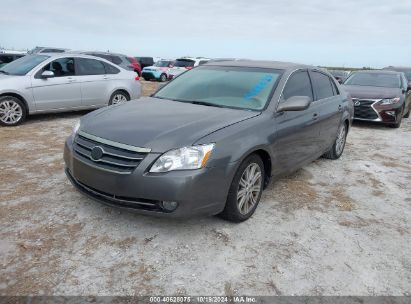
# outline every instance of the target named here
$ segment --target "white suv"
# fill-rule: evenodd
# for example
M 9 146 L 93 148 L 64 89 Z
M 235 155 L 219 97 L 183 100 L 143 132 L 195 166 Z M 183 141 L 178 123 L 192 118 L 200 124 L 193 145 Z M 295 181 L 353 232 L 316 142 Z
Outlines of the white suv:
M 195 67 L 206 63 L 212 59 L 201 57 L 181 57 L 183 58 L 176 59 L 173 67 L 169 71 L 169 76 L 168 74 L 169 79 L 173 79 L 175 77 L 188 70 L 190 70 Z

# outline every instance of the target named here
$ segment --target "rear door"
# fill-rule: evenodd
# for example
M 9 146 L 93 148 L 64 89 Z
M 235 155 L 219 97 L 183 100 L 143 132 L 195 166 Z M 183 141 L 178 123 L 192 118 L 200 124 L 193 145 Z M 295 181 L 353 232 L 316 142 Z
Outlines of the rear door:
M 77 57 L 79 58 L 75 58 L 76 65 L 76 69 L 80 79 L 81 87 L 82 102 L 83 106 L 90 107 L 98 106 L 103 105 L 108 105 L 109 97 L 107 94 L 107 89 L 106 82 L 108 78 L 106 74 L 104 63 L 100 60 L 96 59 L 83 58 Z
M 342 104 L 342 99 L 339 91 L 333 80 L 326 74 L 320 71 L 310 71 L 311 80 L 313 85 L 315 101 L 313 103 L 318 109 L 319 114 L 318 123 L 320 130 L 320 137 L 319 142 L 321 150 L 324 150 L 330 148 L 334 142 L 341 122 L 343 105 Z
M 292 171 L 297 168 L 303 163 L 313 159 L 317 156 L 319 149 L 319 128 L 318 123 L 319 109 L 318 105 L 312 103 L 309 108 L 303 111 L 292 111 L 276 113 L 275 117 L 276 135 L 272 148 L 277 157 L 276 165 L 279 169 L 278 172 L 287 172 Z M 313 91 L 310 78 L 307 70 L 300 70 L 293 73 L 289 78 L 284 88 L 280 103 L 294 96 L 308 96 L 312 101 L 314 98 Z
M 32 91 L 37 110 L 41 111 L 74 108 L 81 107 L 82 102 L 79 78 L 76 74 L 74 60 L 72 57 L 66 57 L 57 59 L 43 66 L 32 78 Z M 47 70 L 54 72 L 54 77 L 45 79 L 41 77 L 41 74 Z

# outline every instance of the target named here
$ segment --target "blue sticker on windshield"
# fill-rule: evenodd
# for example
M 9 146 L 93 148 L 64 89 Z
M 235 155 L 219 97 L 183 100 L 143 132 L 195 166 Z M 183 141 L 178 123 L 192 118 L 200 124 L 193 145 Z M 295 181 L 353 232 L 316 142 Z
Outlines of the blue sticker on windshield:
M 269 83 L 273 80 L 273 76 L 271 75 L 266 75 L 261 79 L 259 83 L 255 85 L 252 89 L 243 96 L 244 99 L 248 100 L 259 94 L 262 90 L 266 88 Z

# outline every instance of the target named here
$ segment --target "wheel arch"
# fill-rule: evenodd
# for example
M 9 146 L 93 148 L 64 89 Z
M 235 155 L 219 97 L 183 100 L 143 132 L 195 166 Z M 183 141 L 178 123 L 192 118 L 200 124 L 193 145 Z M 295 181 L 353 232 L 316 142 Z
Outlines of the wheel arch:
M 28 103 L 24 97 L 20 94 L 13 92 L 5 92 L 0 94 L 0 98 L 3 97 L 7 96 L 11 96 L 17 98 L 22 101 L 25 107 L 26 111 L 26 115 L 28 115 L 30 111 L 30 109 L 28 105 Z

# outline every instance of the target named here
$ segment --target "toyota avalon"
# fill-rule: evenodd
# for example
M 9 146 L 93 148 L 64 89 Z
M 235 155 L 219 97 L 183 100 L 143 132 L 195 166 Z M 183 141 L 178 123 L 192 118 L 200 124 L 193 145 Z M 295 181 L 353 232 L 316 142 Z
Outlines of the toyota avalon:
M 64 157 L 67 177 L 80 192 L 102 203 L 142 213 L 178 217 L 219 214 L 227 220 L 238 222 L 248 219 L 256 210 L 263 190 L 271 179 L 293 171 L 322 156 L 336 160 L 342 155 L 353 114 L 352 102 L 338 83 L 328 72 L 309 66 L 288 63 L 241 60 L 209 63 L 186 72 L 160 89 L 150 97 L 140 99 L 138 103 L 127 103 L 98 110 L 83 116 L 65 143 Z

